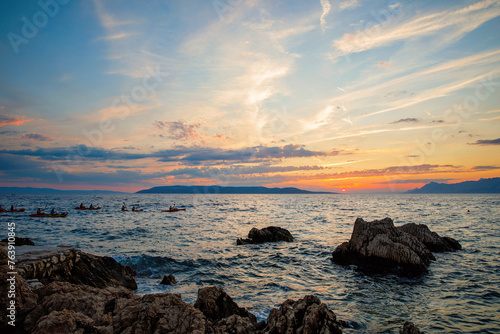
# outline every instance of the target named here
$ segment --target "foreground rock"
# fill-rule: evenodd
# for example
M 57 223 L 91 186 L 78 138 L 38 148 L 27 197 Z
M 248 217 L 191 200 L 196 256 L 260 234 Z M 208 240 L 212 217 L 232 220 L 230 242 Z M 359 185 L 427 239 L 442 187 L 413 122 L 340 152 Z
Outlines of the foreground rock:
M 38 280 L 43 284 L 47 284 L 54 281 L 65 281 L 76 284 L 86 285 L 103 288 L 109 286 L 123 286 L 130 289 L 137 289 L 137 285 L 134 278 L 136 274 L 132 268 L 119 264 L 112 257 L 101 257 L 83 252 L 71 247 L 61 246 L 57 247 L 35 246 L 20 246 L 16 248 L 16 255 L 17 261 L 16 266 L 19 273 L 25 280 Z
M 450 238 L 442 238 L 436 233 L 432 232 L 424 225 L 409 224 L 396 228 L 390 218 L 368 222 L 358 217 L 355 222 L 354 227 L 350 241 L 345 242 L 337 247 L 332 254 L 332 260 L 338 264 L 347 265 L 353 264 L 365 271 L 390 272 L 405 276 L 413 276 L 422 274 L 427 272 L 427 268 L 431 261 L 436 260 L 430 250 L 446 251 L 456 249 L 458 242 Z
M 124 287 L 107 287 L 102 289 L 83 285 L 75 285 L 65 282 L 55 282 L 36 290 L 39 298 L 39 304 L 26 318 L 24 325 L 26 331 L 33 333 L 164 333 L 205 333 L 205 319 L 202 313 L 191 305 L 184 303 L 179 295 L 171 294 L 153 294 L 140 297 Z
M 254 332 L 257 321 L 255 316 L 247 311 L 246 309 L 238 306 L 233 300 L 222 288 L 212 286 L 210 287 L 203 288 L 198 291 L 198 297 L 194 305 L 194 307 L 200 310 L 208 320 L 208 326 L 216 333 L 247 333 Z
M 288 230 L 278 227 L 274 226 L 270 226 L 262 229 L 252 228 L 249 233 L 247 239 L 243 239 L 241 238 L 237 239 L 237 245 L 249 244 L 269 242 L 279 242 L 277 241 L 293 242 L 294 238 Z
M 409 223 L 404 225 L 396 228 L 399 230 L 409 234 L 415 237 L 420 241 L 432 252 L 445 252 L 457 250 L 461 249 L 461 246 L 455 239 L 447 237 L 440 237 L 436 232 L 432 232 L 426 225 L 422 224 Z
M 309 333 L 315 333 L 328 334 L 332 333 L 339 334 L 343 332 L 340 329 L 334 313 L 328 309 L 326 305 L 322 303 L 316 296 L 309 295 L 296 301 L 290 299 L 285 301 L 278 309 L 273 309 L 268 318 L 268 324 L 264 333 L 273 334 L 298 333 L 304 334 Z

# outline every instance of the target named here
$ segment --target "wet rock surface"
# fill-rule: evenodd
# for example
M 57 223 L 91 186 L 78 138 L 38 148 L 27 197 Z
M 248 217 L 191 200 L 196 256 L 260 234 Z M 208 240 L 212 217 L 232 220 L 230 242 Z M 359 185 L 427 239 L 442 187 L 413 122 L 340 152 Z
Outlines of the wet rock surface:
M 167 285 L 176 285 L 177 283 L 176 279 L 175 279 L 174 275 L 165 275 L 160 283 L 160 284 Z
M 337 334 L 342 333 L 334 313 L 328 309 L 326 305 L 321 302 L 317 296 L 309 295 L 296 301 L 290 299 L 285 301 L 279 308 L 271 310 L 268 320 L 268 324 L 263 333 L 274 334 L 283 334 L 288 333 L 309 334 L 317 333 L 328 334 L 333 333 Z
M 426 225 L 409 224 L 396 228 L 393 223 L 392 219 L 388 218 L 367 222 L 357 217 L 350 240 L 339 245 L 332 253 L 332 261 L 342 265 L 357 265 L 359 269 L 370 272 L 389 272 L 404 276 L 415 276 L 428 272 L 427 267 L 435 258 L 431 251 L 449 251 L 460 248 L 458 242 L 451 238 L 442 238 L 436 233 L 430 231 Z
M 237 239 L 237 245 L 250 244 L 270 242 L 280 242 L 278 241 L 292 242 L 295 240 L 289 231 L 280 227 L 270 226 L 262 229 L 252 228 L 248 234 L 248 238 L 244 239 L 241 238 Z
M 460 244 L 454 239 L 447 237 L 440 237 L 436 232 L 432 232 L 426 225 L 422 224 L 409 223 L 402 226 L 397 227 L 397 229 L 411 235 L 415 237 L 420 241 L 432 252 L 445 252 L 457 250 L 461 248 Z

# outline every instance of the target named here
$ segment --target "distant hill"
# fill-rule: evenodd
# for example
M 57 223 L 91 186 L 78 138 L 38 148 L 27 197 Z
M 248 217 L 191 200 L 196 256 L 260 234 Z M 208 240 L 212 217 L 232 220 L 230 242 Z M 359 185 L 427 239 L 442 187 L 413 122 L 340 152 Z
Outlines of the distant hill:
M 291 187 L 283 188 L 271 188 L 254 186 L 256 187 L 233 187 L 211 186 L 158 186 L 160 187 L 155 187 L 138 191 L 137 193 L 152 193 L 175 194 L 336 194 L 332 192 L 314 192 Z
M 487 179 L 481 179 L 477 181 L 467 181 L 459 183 L 451 184 L 431 182 L 422 187 L 407 191 L 407 193 L 421 194 L 428 193 L 500 193 L 500 178 L 491 178 Z
M 45 188 L 23 187 L 0 187 L 0 193 L 20 194 L 21 193 L 91 193 L 89 194 L 96 193 L 120 193 L 120 192 L 101 190 L 61 190 L 49 188 Z

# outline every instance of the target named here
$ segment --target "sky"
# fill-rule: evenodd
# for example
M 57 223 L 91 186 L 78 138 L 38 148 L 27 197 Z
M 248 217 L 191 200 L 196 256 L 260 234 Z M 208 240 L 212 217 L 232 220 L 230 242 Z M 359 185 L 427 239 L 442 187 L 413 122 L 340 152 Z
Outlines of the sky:
M 21 1 L 7 0 L 0 3 L 0 186 L 41 187 L 64 189 L 135 191 L 160 185 L 199 185 L 297 187 L 302 189 L 347 192 L 397 192 L 420 187 L 431 181 L 452 183 L 500 176 L 500 0 L 461 1 L 369 0 L 197 0 L 175 1 L 59 0 Z

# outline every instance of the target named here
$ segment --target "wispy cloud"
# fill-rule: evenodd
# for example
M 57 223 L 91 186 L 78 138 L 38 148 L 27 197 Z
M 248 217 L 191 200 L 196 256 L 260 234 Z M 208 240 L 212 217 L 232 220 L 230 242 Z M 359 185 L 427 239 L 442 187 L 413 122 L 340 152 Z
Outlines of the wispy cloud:
M 417 38 L 430 35 L 436 35 L 438 31 L 449 29 L 446 34 L 442 34 L 442 43 L 447 44 L 452 43 L 459 39 L 467 33 L 475 29 L 484 23 L 500 15 L 499 0 L 484 0 L 469 6 L 451 11 L 423 14 L 417 15 L 404 21 L 396 20 L 375 25 L 371 27 L 369 35 L 366 31 L 359 31 L 353 34 L 346 34 L 341 38 L 334 41 L 333 46 L 339 51 L 341 55 L 360 52 L 382 46 L 391 44 L 398 41 Z
M 323 33 L 327 29 L 327 25 L 326 18 L 330 12 L 331 10 L 331 5 L 329 1 L 330 0 L 320 0 L 322 8 L 322 13 L 320 19 L 320 23 Z
M 340 2 L 339 7 L 341 10 L 348 9 L 352 9 L 360 6 L 359 1 L 360 0 L 348 0 Z

